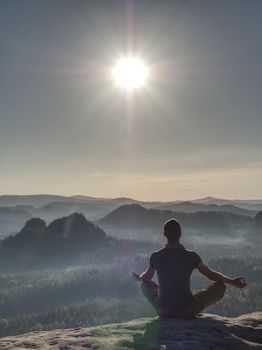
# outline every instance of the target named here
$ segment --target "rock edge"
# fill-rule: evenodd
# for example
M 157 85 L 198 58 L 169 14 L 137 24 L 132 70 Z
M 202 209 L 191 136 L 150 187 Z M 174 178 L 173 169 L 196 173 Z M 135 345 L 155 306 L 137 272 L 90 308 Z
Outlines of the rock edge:
M 114 350 L 125 350 L 129 349 L 140 350 L 205 350 L 228 349 L 232 350 L 257 349 L 262 349 L 262 311 L 249 314 L 234 318 L 230 318 L 209 314 L 203 314 L 200 318 L 192 320 L 174 319 L 143 318 L 123 323 L 103 325 L 95 327 L 33 332 L 21 335 L 7 337 L 0 339 L 0 350 L 6 350 L 16 349 L 23 350 L 33 349 L 50 350 L 82 350 L 91 349 Z

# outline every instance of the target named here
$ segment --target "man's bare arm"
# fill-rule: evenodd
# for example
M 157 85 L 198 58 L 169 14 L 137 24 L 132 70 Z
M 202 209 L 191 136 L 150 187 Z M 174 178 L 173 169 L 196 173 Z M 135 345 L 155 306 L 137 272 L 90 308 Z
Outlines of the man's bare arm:
M 202 274 L 211 280 L 221 282 L 230 284 L 238 288 L 243 288 L 248 284 L 244 277 L 231 278 L 220 273 L 216 271 L 211 269 L 206 265 L 202 263 L 200 263 L 200 264 L 197 268 L 201 274 Z
M 141 281 L 150 281 L 153 277 L 155 273 L 155 269 L 153 267 L 149 266 L 144 272 L 139 275 L 135 274 L 135 273 L 133 274 L 135 278 Z

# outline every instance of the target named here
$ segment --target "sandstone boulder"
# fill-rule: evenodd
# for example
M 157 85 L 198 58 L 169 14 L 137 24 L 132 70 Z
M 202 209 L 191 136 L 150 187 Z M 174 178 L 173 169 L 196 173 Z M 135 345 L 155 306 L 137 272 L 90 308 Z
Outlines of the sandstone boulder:
M 56 350 L 84 350 L 89 349 L 118 350 L 132 349 L 137 350 L 204 350 L 227 349 L 231 350 L 254 349 L 262 349 L 262 312 L 257 312 L 235 318 L 229 318 L 208 314 L 204 314 L 196 320 L 145 318 L 139 319 L 124 323 L 104 325 L 95 327 L 35 332 L 0 339 L 0 350 L 6 350 L 16 349 L 23 350 L 27 349 Z

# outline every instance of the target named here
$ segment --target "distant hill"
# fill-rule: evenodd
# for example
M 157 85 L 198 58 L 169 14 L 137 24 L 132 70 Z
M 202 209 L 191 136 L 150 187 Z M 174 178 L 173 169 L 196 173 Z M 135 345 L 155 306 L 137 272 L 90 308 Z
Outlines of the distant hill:
M 30 214 L 23 208 L 15 207 L 0 207 L 0 218 L 4 217 L 6 219 L 14 219 L 26 220 Z
M 43 206 L 36 209 L 34 213 L 40 216 L 49 222 L 54 219 L 59 217 L 68 215 L 74 212 L 80 212 L 84 214 L 89 220 L 95 220 L 117 208 L 122 205 L 127 203 L 130 204 L 134 202 L 132 199 L 118 198 L 117 199 L 103 200 L 67 201 L 57 201 L 51 202 Z M 152 206 L 152 203 L 145 203 L 145 205 Z
M 253 226 L 256 231 L 258 231 L 262 236 L 262 211 L 260 212 L 255 216 L 254 221 L 254 226 Z
M 97 216 L 108 212 L 107 207 L 108 205 L 100 202 L 100 201 L 85 202 L 73 201 L 62 202 L 60 201 L 54 201 L 56 202 L 51 202 L 39 208 L 38 212 L 45 220 L 50 221 L 62 216 L 66 216 L 74 212 L 79 212 L 83 213 L 86 217 L 91 219 L 97 217 Z
M 251 210 L 262 211 L 262 202 L 260 203 L 251 204 L 250 206 L 249 206 Z
M 44 233 L 46 243 L 52 242 L 59 241 L 57 242 L 65 241 L 69 242 L 74 245 L 79 245 L 80 248 L 85 249 L 89 248 L 88 245 L 92 245 L 97 243 L 101 243 L 105 239 L 106 235 L 104 231 L 100 228 L 86 219 L 84 215 L 78 213 L 74 213 L 69 216 L 57 219 L 50 223 L 47 227 Z
M 3 249 L 7 249 L 13 250 L 11 249 L 19 250 L 23 249 L 28 250 L 35 249 L 41 245 L 46 227 L 45 223 L 42 219 L 38 218 L 33 218 L 28 220 L 20 232 L 19 232 L 13 236 L 12 235 L 8 237 L 3 241 L 2 246 Z
M 159 205 L 163 202 L 159 201 L 152 201 L 154 202 L 146 201 L 140 201 L 130 198 L 121 197 L 117 198 L 101 198 L 85 196 L 78 195 L 76 196 L 67 196 L 53 195 L 41 194 L 39 195 L 4 195 L 0 196 L 0 206 L 13 206 L 24 205 L 36 207 L 41 207 L 46 205 L 52 202 L 62 202 L 85 203 L 94 204 L 95 202 L 106 205 L 111 206 L 111 208 L 115 208 L 121 205 L 135 203 L 139 203 L 145 206 L 154 206 Z
M 170 210 L 178 212 L 193 213 L 200 211 L 205 211 L 226 212 L 231 213 L 239 215 L 251 216 L 255 216 L 257 212 L 257 211 L 237 207 L 233 205 L 229 204 L 224 204 L 220 205 L 214 204 L 206 204 L 190 202 L 180 202 L 182 203 L 167 204 L 163 204 L 157 207 L 156 208 L 156 209 L 165 210 Z
M 230 224 L 225 219 L 221 213 L 215 212 L 204 212 L 190 213 L 175 212 L 168 210 L 147 209 L 137 204 L 130 205 L 125 205 L 118 208 L 99 220 L 97 222 L 105 227 L 115 227 L 124 229 L 147 228 L 162 229 L 164 222 L 173 217 L 180 221 L 184 228 L 189 230 L 196 231 L 202 230 L 206 232 L 217 231 L 228 233 L 231 229 Z
M 100 228 L 86 219 L 83 214 L 74 213 L 66 217 L 60 218 L 54 221 L 47 226 L 42 219 L 35 218 L 28 220 L 20 232 L 3 240 L 2 245 L 0 250 L 1 264 L 10 265 L 15 265 L 20 264 L 26 267 L 33 264 L 37 265 L 39 261 L 44 262 L 69 261 L 76 258 L 83 253 L 97 249 L 107 243 L 105 232 Z
M 262 210 L 262 199 L 250 200 L 239 200 L 237 199 L 233 200 L 223 199 L 212 197 L 207 197 L 203 198 L 190 201 L 194 203 L 206 204 L 211 205 L 209 204 L 224 205 L 231 205 L 246 209 L 254 210 L 257 211 Z
M 202 198 L 193 200 L 191 202 L 195 203 L 208 204 L 214 204 L 221 205 L 231 203 L 231 200 L 224 199 L 212 197 L 212 196 Z
M 12 206 L 21 205 L 38 206 L 42 206 L 52 201 L 67 201 L 71 200 L 70 197 L 61 196 L 57 195 L 52 195 L 40 194 L 38 195 L 4 195 L 0 196 L 0 206 Z
M 19 230 L 24 224 L 28 219 L 32 217 L 32 214 L 23 208 L 15 207 L 0 207 L 0 237 L 3 236 L 7 235 L 9 233 L 15 232 Z
M 152 209 L 147 209 L 137 204 L 132 204 L 128 205 L 124 205 L 114 210 L 103 218 L 97 221 L 100 224 L 111 226 L 116 226 L 122 228 L 136 228 L 153 227 L 158 224 L 161 219 L 165 220 L 173 213 L 170 211 L 163 211 Z

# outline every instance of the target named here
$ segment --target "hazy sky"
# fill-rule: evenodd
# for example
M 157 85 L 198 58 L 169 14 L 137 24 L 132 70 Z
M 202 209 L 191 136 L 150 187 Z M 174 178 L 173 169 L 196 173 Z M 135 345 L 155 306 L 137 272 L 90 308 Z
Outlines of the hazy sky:
M 262 39 L 262 0 L 190 0 L 89 1 L 82 0 L 0 0 L 0 8 L 0 194 L 23 194 L 48 193 L 69 195 L 78 194 L 109 197 L 128 196 L 139 199 L 160 200 L 190 199 L 209 195 L 230 198 L 262 198 Z M 110 73 L 118 58 L 128 53 L 140 56 L 150 68 L 150 78 L 146 87 L 136 91 L 132 96 L 114 85 Z

